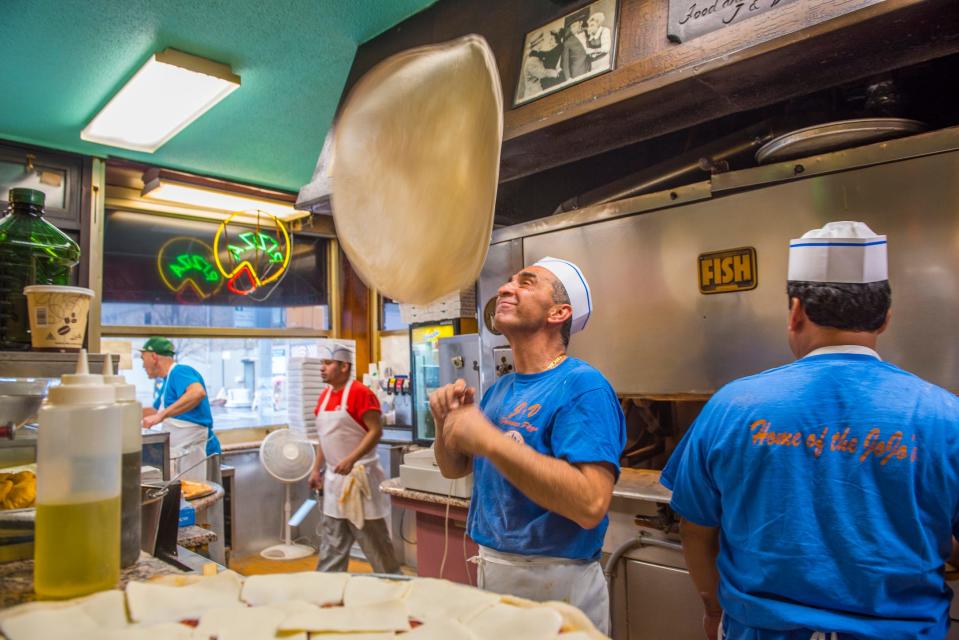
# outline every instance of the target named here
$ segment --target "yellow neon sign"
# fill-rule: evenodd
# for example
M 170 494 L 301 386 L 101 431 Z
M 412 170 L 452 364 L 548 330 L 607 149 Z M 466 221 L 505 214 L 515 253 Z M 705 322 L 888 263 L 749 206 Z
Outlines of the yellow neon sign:
M 228 240 L 223 240 L 228 224 L 241 212 L 236 212 L 221 223 L 214 238 L 213 255 L 215 263 L 220 273 L 226 278 L 228 288 L 236 294 L 247 295 L 262 286 L 278 280 L 285 272 L 291 259 L 291 239 L 282 221 L 275 216 L 267 214 L 279 230 L 282 242 L 266 233 L 262 232 L 258 224 L 255 231 L 241 232 L 237 237 L 242 241 L 242 245 L 230 244 Z M 220 260 L 221 244 L 226 244 L 224 252 L 239 262 L 229 271 Z M 239 290 L 236 286 L 237 279 L 246 273 L 254 287 L 246 291 Z M 258 267 L 262 263 L 261 256 L 265 256 L 267 260 L 264 274 L 259 274 Z M 255 264 L 244 256 L 253 252 Z M 281 264 L 277 270 L 272 269 L 274 264 Z

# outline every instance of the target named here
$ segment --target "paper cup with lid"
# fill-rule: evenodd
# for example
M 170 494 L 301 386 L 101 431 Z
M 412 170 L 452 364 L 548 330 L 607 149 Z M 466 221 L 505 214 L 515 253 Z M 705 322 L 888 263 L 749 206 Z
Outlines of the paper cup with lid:
M 33 285 L 24 288 L 23 292 L 27 299 L 32 348 L 43 350 L 78 350 L 83 346 L 90 306 L 94 293 L 91 289 L 80 287 L 53 285 Z

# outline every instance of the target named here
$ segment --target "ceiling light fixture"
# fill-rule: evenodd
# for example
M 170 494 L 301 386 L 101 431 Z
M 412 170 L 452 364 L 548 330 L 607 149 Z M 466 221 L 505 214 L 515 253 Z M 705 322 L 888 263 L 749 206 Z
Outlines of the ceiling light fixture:
M 152 153 L 234 90 L 240 86 L 240 77 L 234 74 L 230 66 L 172 49 L 167 49 L 153 55 L 87 125 L 81 132 L 81 139 L 115 147 Z
M 199 177 L 190 177 L 152 167 L 144 173 L 141 196 L 152 200 L 179 204 L 224 214 L 247 213 L 254 215 L 258 211 L 272 215 L 285 222 L 311 215 L 309 211 L 301 211 L 294 208 L 294 196 L 241 185 L 232 185 L 233 189 L 229 190 L 220 189 L 208 184 L 216 181 Z

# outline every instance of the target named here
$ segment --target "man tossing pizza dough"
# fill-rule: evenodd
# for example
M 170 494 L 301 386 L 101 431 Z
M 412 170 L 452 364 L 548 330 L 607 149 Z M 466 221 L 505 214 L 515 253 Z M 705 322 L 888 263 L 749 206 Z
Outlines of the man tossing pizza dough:
M 437 462 L 444 476 L 454 478 L 474 473 L 474 486 L 468 519 L 468 533 L 480 546 L 478 586 L 538 601 L 561 600 L 580 608 L 603 633 L 609 629 L 609 602 L 605 578 L 598 561 L 608 522 L 607 513 L 625 439 L 625 419 L 613 388 L 599 372 L 584 361 L 565 355 L 570 335 L 584 329 L 593 310 L 589 287 L 581 270 L 570 261 L 547 257 L 513 275 L 498 291 L 494 322 L 511 345 L 516 372 L 502 377 L 487 391 L 478 406 L 474 401 L 474 391 L 461 380 L 436 390 L 429 401 L 437 427 L 435 450 Z

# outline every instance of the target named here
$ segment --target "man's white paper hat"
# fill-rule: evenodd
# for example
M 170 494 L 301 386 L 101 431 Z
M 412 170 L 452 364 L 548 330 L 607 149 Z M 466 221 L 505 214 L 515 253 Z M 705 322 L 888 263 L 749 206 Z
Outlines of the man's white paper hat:
M 569 297 L 572 311 L 571 335 L 584 329 L 592 312 L 592 299 L 588 284 L 582 272 L 578 266 L 569 261 L 551 257 L 545 257 L 532 265 L 547 269 L 562 283 Z
M 885 235 L 877 235 L 865 223 L 853 221 L 828 222 L 822 229 L 811 229 L 799 239 L 790 240 L 788 272 L 788 281 L 797 281 L 845 283 L 868 283 L 888 280 L 887 249 L 887 239 Z
M 335 360 L 348 363 L 352 363 L 352 348 L 341 344 L 333 344 L 331 345 L 323 345 L 319 347 L 318 354 L 321 359 Z

